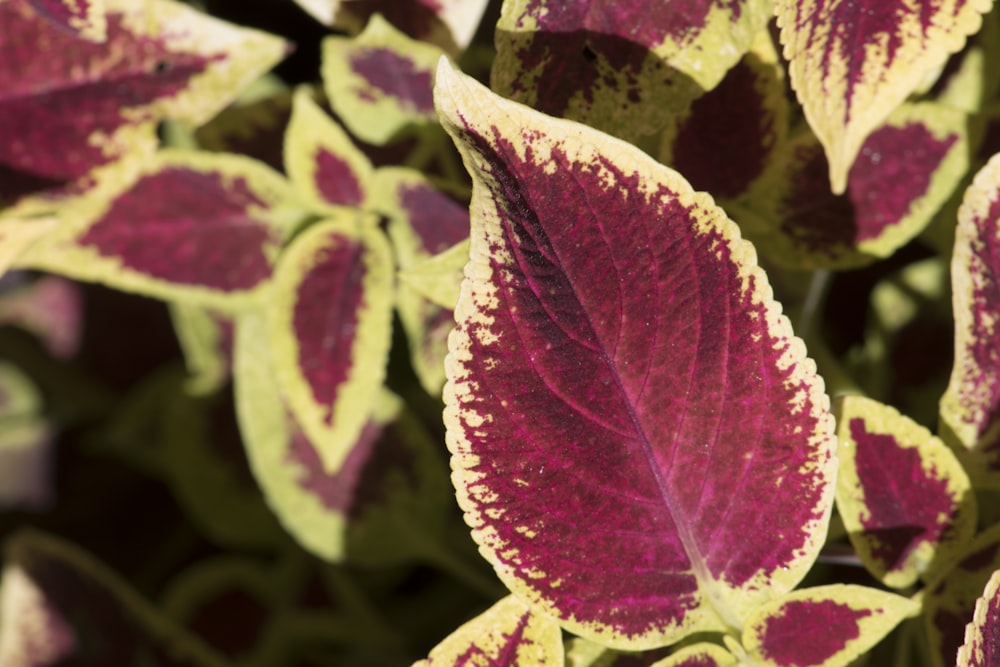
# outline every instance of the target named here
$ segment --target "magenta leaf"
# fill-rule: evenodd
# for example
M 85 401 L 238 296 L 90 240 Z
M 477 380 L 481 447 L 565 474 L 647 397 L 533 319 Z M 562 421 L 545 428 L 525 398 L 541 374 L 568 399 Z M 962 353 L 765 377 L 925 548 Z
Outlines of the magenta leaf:
M 783 599 L 773 601 L 754 612 L 743 634 L 743 644 L 754 659 L 753 663 L 774 667 L 843 667 L 849 665 L 876 644 L 903 619 L 918 612 L 920 606 L 909 599 L 882 591 L 855 585 L 832 585 L 797 591 Z
M 903 588 L 933 577 L 944 563 L 949 563 L 969 543 L 976 528 L 977 512 L 968 477 L 954 454 L 938 438 L 891 407 L 866 398 L 850 396 L 840 400 L 838 434 L 841 443 L 837 498 L 838 511 L 861 559 L 872 574 L 889 586 Z
M 22 531 L 8 541 L 0 597 L 0 611 L 4 617 L 3 640 L 0 644 L 0 661 L 7 667 L 43 667 L 67 664 L 94 665 L 122 665 L 153 664 L 165 667 L 221 667 L 224 663 L 213 651 L 160 615 L 121 580 L 91 556 L 68 544 L 35 532 Z
M 848 172 L 869 136 L 931 72 L 943 65 L 950 54 L 961 49 L 968 35 L 975 33 L 982 24 L 981 14 L 989 10 L 993 3 L 980 0 L 956 0 L 952 2 L 905 2 L 901 0 L 778 0 L 775 7 L 785 57 L 790 60 L 789 73 L 806 118 L 824 148 L 829 164 L 829 175 L 832 191 L 840 195 L 847 188 Z
M 251 312 L 238 321 L 235 354 L 235 384 L 237 415 L 253 473 L 282 524 L 306 549 L 330 561 L 350 560 L 370 566 L 421 558 L 433 561 L 439 554 L 433 551 L 431 536 L 439 532 L 438 525 L 449 502 L 445 470 L 440 467 L 439 454 L 421 426 L 396 397 L 382 390 L 366 408 L 367 421 L 337 471 L 328 471 L 320 444 L 310 439 L 286 407 L 287 401 L 279 392 L 264 318 Z
M 990 470 L 991 486 L 996 486 L 1000 470 L 1000 417 L 1000 348 L 996 345 L 995 323 L 1000 312 L 1000 203 L 997 196 L 1000 186 L 1000 156 L 995 156 L 978 174 L 967 191 L 960 211 L 952 264 L 953 306 L 955 317 L 955 359 L 949 385 L 941 401 L 940 410 L 943 438 L 986 458 L 981 467 Z
M 500 98 L 443 62 L 438 71 L 437 105 L 473 176 L 471 255 L 449 343 L 445 419 L 459 501 L 482 551 L 509 588 L 580 635 L 616 648 L 648 648 L 668 644 L 689 633 L 740 627 L 750 609 L 793 588 L 811 565 L 824 536 L 832 501 L 836 456 L 827 396 L 801 341 L 793 335 L 748 244 L 722 212 L 675 174 L 624 143 L 575 123 L 554 119 Z
M 342 215 L 317 224 L 300 234 L 281 256 L 268 309 L 270 332 L 277 380 L 295 418 L 310 440 L 321 444 L 320 455 L 328 471 L 335 472 L 359 439 L 382 385 L 390 347 L 391 328 L 393 265 L 389 244 L 373 218 L 344 211 Z
M 205 121 L 233 99 L 240 89 L 276 63 L 285 54 L 286 44 L 278 38 L 229 25 L 175 2 L 116 0 L 107 2 L 107 41 L 99 44 L 82 40 L 40 16 L 27 0 L 10 0 L 0 3 L 0 91 L 0 123 L 5 137 L 0 143 L 0 164 L 44 179 L 73 180 L 95 167 L 112 161 L 141 144 L 150 146 L 156 141 L 150 125 L 169 117 L 194 125 Z
M 993 573 L 981 596 L 977 601 L 972 621 L 965 628 L 965 643 L 960 647 L 955 667 L 989 667 L 1000 664 L 1000 570 Z
M 110 170 L 96 187 L 68 207 L 67 223 L 22 261 L 26 265 L 82 279 L 105 282 L 117 288 L 163 298 L 182 298 L 194 303 L 230 308 L 268 283 L 278 250 L 290 224 L 299 216 L 297 201 L 284 179 L 259 163 L 237 156 L 162 150 L 156 158 L 136 169 L 123 164 L 120 169 Z
M 857 267 L 888 256 L 920 232 L 956 188 L 968 165 L 963 113 L 942 106 L 926 103 L 902 106 L 880 127 L 868 136 L 848 175 L 846 194 L 836 195 L 830 191 L 825 153 L 817 139 L 808 131 L 800 132 L 783 146 L 771 174 L 757 181 L 743 204 L 765 222 L 765 229 L 754 228 L 747 233 L 770 259 L 789 268 L 801 269 Z

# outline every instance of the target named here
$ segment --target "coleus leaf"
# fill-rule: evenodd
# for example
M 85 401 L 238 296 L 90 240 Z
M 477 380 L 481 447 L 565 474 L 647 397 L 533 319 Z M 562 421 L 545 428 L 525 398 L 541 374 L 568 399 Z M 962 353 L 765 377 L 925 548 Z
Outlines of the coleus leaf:
M 325 467 L 319 444 L 312 442 L 290 414 L 275 382 L 274 362 L 264 318 L 250 310 L 237 321 L 235 354 L 235 385 L 237 413 L 252 470 L 279 520 L 304 548 L 330 561 L 352 560 L 371 566 L 425 556 L 431 540 L 423 539 L 434 534 L 449 502 L 445 470 L 440 470 L 436 449 L 415 419 L 407 413 L 399 399 L 383 391 L 365 408 L 368 419 L 360 437 L 337 472 L 331 474 Z
M 902 620 L 919 612 L 920 606 L 912 600 L 876 589 L 853 585 L 838 584 L 795 591 L 784 598 L 767 603 L 754 611 L 743 634 L 743 645 L 752 658 L 751 663 L 768 667 L 842 667 L 850 664 L 874 646 Z
M 837 485 L 837 508 L 859 557 L 871 573 L 888 586 L 903 588 L 913 585 L 918 579 L 930 580 L 943 565 L 952 561 L 971 539 L 976 530 L 977 512 L 968 477 L 958 460 L 945 444 L 925 429 L 891 407 L 867 398 L 849 395 L 839 402 L 838 438 L 840 442 L 840 469 Z
M 492 72 L 492 87 L 500 94 L 552 115 L 571 118 L 627 139 L 636 139 L 660 130 L 671 115 L 683 111 L 702 91 L 713 89 L 749 47 L 755 34 L 764 28 L 772 13 L 772 3 L 766 0 L 738 0 L 730 2 L 659 2 L 655 0 L 632 0 L 628 2 L 600 3 L 580 1 L 517 0 L 503 3 L 496 34 L 497 53 Z
M 394 268 L 389 244 L 374 219 L 355 212 L 346 212 L 312 226 L 296 238 L 280 257 L 268 306 L 269 330 L 277 381 L 292 413 L 310 440 L 318 444 L 320 457 L 327 471 L 335 472 L 351 451 L 366 424 L 384 378 L 391 338 Z
M 966 192 L 960 211 L 951 268 L 955 327 L 955 360 L 949 384 L 940 404 L 942 436 L 967 450 L 977 450 L 991 471 L 1000 473 L 1000 458 L 995 450 L 1000 441 L 1000 350 L 996 344 L 995 324 L 1000 316 L 1000 191 L 1000 155 L 996 155 L 979 172 Z
M 291 116 L 293 92 L 282 83 L 263 77 L 256 81 L 232 104 L 195 131 L 194 136 L 198 146 L 204 150 L 244 155 L 260 161 L 277 171 L 284 170 L 284 146 L 286 131 Z M 276 85 L 263 86 L 265 82 Z
M 456 312 L 457 327 L 449 339 L 445 419 L 457 496 L 482 552 L 511 590 L 576 633 L 615 648 L 640 649 L 668 644 L 691 632 L 739 628 L 752 608 L 793 588 L 811 565 L 824 537 L 832 501 L 836 458 L 828 400 L 801 341 L 793 336 L 750 246 L 708 196 L 694 192 L 681 177 L 629 145 L 578 124 L 549 117 L 499 97 L 442 61 L 437 74 L 436 104 L 473 177 L 471 256 Z
M 565 641 L 564 646 L 566 661 L 566 667 L 651 667 L 660 661 L 664 656 L 671 655 L 671 651 L 668 647 L 643 652 L 618 651 L 580 637 L 570 637 Z M 706 646 L 706 644 L 700 644 L 696 646 Z
M 333 109 L 355 136 L 368 143 L 382 146 L 408 125 L 425 125 L 436 121 L 432 95 L 433 70 L 443 51 L 433 45 L 408 38 L 379 15 L 374 15 L 361 35 L 355 38 L 329 37 L 324 40 L 322 50 L 322 74 L 325 91 Z
M 507 596 L 474 619 L 458 629 L 434 648 L 426 660 L 419 661 L 412 667 L 514 667 L 522 665 L 531 665 L 539 667 L 563 667 L 564 663 L 562 639 L 559 625 L 552 620 L 534 611 L 515 596 Z
M 746 194 L 752 183 L 763 175 L 775 152 L 787 137 L 789 123 L 789 109 L 783 67 L 767 31 L 761 31 L 757 35 L 748 53 L 728 71 L 720 83 L 693 102 L 687 110 L 670 118 L 663 136 L 660 161 L 682 173 L 695 189 L 708 192 L 727 206 L 728 202 Z
M 888 256 L 920 232 L 957 187 L 968 165 L 968 149 L 963 112 L 926 103 L 900 106 L 880 128 L 868 135 L 858 158 L 851 167 L 845 195 L 833 195 L 828 185 L 826 155 L 814 135 L 807 131 L 800 132 L 783 145 L 771 171 L 757 182 L 742 204 L 767 224 L 765 229 L 755 226 L 747 231 L 759 249 L 775 262 L 793 269 L 852 268 Z
M 362 208 L 367 202 L 374 170 L 369 160 L 353 143 L 347 133 L 312 100 L 309 90 L 301 87 L 294 95 L 291 118 L 288 124 L 284 146 L 284 165 L 291 181 L 306 201 L 319 211 L 329 210 L 331 206 Z
M 375 178 L 375 195 L 372 199 L 374 207 L 389 219 L 388 230 L 400 271 L 400 280 L 397 286 L 396 308 L 409 343 L 411 363 L 422 384 L 431 395 L 438 395 L 444 383 L 444 359 L 447 352 L 447 336 L 453 325 L 453 312 L 461 277 L 461 270 L 468 258 L 469 208 L 431 183 L 419 172 L 398 168 L 387 167 L 379 170 Z M 464 239 L 465 247 L 452 254 L 438 273 L 431 267 L 420 277 L 411 273 L 449 247 L 459 246 Z M 426 288 L 436 275 L 441 294 L 428 293 Z M 444 293 L 454 287 L 454 300 Z M 457 274 L 450 270 L 457 267 Z
M 275 64 L 285 53 L 287 44 L 279 38 L 224 23 L 170 0 L 106 0 L 107 40 L 102 45 L 81 40 L 39 16 L 26 0 L 7 0 L 0 4 L 0 23 L 6 27 L 0 38 L 0 122 L 6 137 L 0 144 L 0 164 L 40 177 L 71 181 L 135 148 L 135 144 L 155 145 L 154 123 L 168 117 L 195 125 L 208 119 L 233 99 L 241 88 Z
M 301 207 L 285 180 L 263 165 L 239 156 L 166 150 L 158 152 L 156 158 L 142 165 L 123 164 L 104 170 L 99 184 L 64 208 L 64 224 L 17 261 L 22 266 L 47 270 L 83 280 L 104 282 L 118 289 L 225 309 L 237 307 L 269 282 L 277 253 L 289 228 L 301 215 Z
M 443 308 L 453 310 L 458 301 L 464 268 L 469 256 L 469 242 L 466 238 L 443 252 L 415 263 L 408 269 L 401 269 L 399 273 L 401 284 L 411 287 L 422 296 Z
M 839 194 L 847 190 L 850 170 L 867 138 L 931 71 L 942 66 L 950 54 L 961 49 L 968 35 L 975 33 L 981 25 L 981 15 L 990 9 L 992 2 L 985 0 L 910 3 L 899 0 L 809 0 L 805 1 L 777 0 L 775 6 L 785 58 L 790 61 L 789 74 L 806 118 L 823 147 L 827 157 L 832 192 Z
M 102 42 L 106 40 L 107 27 L 104 0 L 29 0 L 30 4 L 44 17 L 56 25 L 82 39 L 94 42 Z
M 982 595 L 977 601 L 972 621 L 966 626 L 964 643 L 959 650 L 955 667 L 990 667 L 1000 663 L 1000 570 L 992 575 L 985 588 Z
M 928 655 L 933 667 L 951 667 L 954 663 L 956 652 L 962 644 L 966 625 L 973 617 L 976 601 L 981 595 L 992 574 L 1000 568 L 1000 526 L 992 526 L 976 536 L 957 559 L 949 570 L 939 575 L 938 579 L 928 584 L 923 601 L 923 614 L 925 633 L 929 647 Z
M 153 664 L 168 667 L 222 667 L 225 663 L 210 649 L 159 614 L 120 579 L 92 557 L 71 545 L 36 532 L 22 531 L 8 541 L 0 595 L 0 611 L 4 620 L 3 632 L 0 636 L 0 662 L 10 667 L 35 667 L 66 664 L 97 665 L 126 665 Z

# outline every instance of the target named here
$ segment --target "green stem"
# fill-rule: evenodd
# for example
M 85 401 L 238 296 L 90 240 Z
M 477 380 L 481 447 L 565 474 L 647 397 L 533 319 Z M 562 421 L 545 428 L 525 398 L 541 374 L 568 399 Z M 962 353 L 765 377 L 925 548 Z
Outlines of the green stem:
M 831 282 L 831 271 L 823 269 L 813 272 L 808 291 L 799 316 L 796 328 L 797 335 L 804 339 L 808 338 L 822 310 Z

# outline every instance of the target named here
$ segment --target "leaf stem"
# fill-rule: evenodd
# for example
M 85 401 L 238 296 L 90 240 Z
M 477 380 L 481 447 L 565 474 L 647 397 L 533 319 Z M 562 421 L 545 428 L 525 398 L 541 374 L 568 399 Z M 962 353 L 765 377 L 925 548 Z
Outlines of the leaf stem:
M 813 272 L 808 291 L 795 328 L 797 335 L 803 339 L 807 339 L 810 335 L 813 327 L 821 311 L 831 284 L 831 271 L 824 269 L 820 269 Z

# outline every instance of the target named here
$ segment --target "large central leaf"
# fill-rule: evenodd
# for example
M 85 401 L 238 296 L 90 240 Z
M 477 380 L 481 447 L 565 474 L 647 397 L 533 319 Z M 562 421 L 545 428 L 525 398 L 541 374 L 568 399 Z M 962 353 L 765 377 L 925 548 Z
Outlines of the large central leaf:
M 811 564 L 823 539 L 831 504 L 836 461 L 827 398 L 801 341 L 793 336 L 749 245 L 707 195 L 695 193 L 681 177 L 626 143 L 572 122 L 554 119 L 498 97 L 442 63 L 436 88 L 437 107 L 473 175 L 471 252 L 450 341 L 445 416 L 459 501 L 482 551 L 511 590 L 579 634 L 617 648 L 644 648 L 666 644 L 694 631 L 740 628 L 752 608 L 794 587 Z

